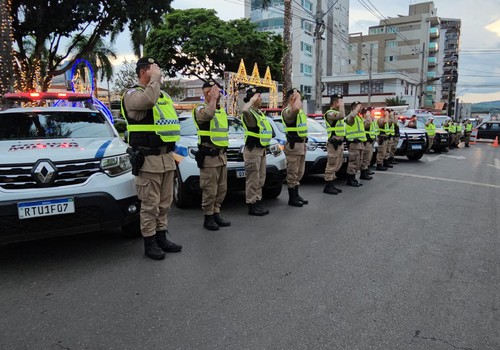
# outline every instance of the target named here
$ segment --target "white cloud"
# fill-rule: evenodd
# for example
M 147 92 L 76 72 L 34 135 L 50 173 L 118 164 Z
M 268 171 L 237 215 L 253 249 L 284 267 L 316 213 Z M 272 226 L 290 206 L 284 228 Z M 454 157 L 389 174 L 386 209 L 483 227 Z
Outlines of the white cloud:
M 485 25 L 485 29 L 494 33 L 498 36 L 500 37 L 500 19 L 498 19 L 498 20 L 486 26 Z

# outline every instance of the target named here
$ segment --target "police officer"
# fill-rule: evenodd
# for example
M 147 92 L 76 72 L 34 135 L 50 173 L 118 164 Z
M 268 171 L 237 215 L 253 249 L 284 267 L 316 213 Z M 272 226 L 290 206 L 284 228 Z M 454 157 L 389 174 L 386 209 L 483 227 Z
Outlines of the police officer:
M 226 152 L 229 144 L 228 131 L 228 118 L 226 113 L 220 105 L 221 90 L 214 82 L 210 81 L 203 84 L 202 89 L 204 96 L 204 103 L 197 106 L 193 111 L 193 118 L 198 131 L 198 144 L 197 161 L 200 168 L 200 187 L 202 190 L 202 208 L 204 215 L 204 227 L 209 230 L 215 231 L 221 227 L 230 226 L 231 222 L 222 218 L 220 214 L 221 205 L 225 197 L 227 190 L 227 156 Z
M 398 121 L 397 117 L 391 108 L 389 111 L 389 117 L 390 135 L 389 140 L 390 140 L 386 157 L 386 162 L 385 166 L 390 168 L 394 167 L 392 165 L 400 164 L 394 159 L 400 135 Z
M 434 123 L 434 119 L 431 115 L 431 118 L 430 116 L 425 124 L 425 128 L 428 140 L 428 146 L 426 152 L 427 154 L 430 153 L 431 147 L 432 149 L 434 139 L 436 132 L 436 127 Z
M 451 148 L 456 148 L 456 125 L 454 121 L 450 119 L 448 123 L 448 130 L 451 136 L 450 147 Z
M 334 181 L 336 178 L 336 173 L 342 165 L 344 148 L 345 128 L 345 109 L 342 95 L 335 94 L 330 97 L 330 109 L 325 113 L 324 117 L 328 135 L 327 152 L 327 161 L 324 178 L 326 183 L 323 192 L 329 194 L 335 195 L 342 192 L 342 190 L 334 186 Z
M 455 140 L 455 147 L 458 148 L 461 141 L 462 131 L 462 125 L 460 122 L 456 121 L 455 124 L 456 133 Z
M 138 76 L 138 84 L 126 91 L 121 101 L 121 111 L 126 120 L 130 147 L 132 147 L 132 164 L 137 167 L 135 181 L 138 197 L 141 201 L 140 221 L 141 231 L 144 238 L 145 254 L 152 259 L 159 260 L 165 258 L 165 252 L 181 252 L 182 246 L 169 241 L 166 237 L 168 222 L 167 217 L 173 198 L 173 184 L 176 167 L 173 155 L 175 143 L 180 138 L 180 126 L 172 101 L 169 95 L 160 90 L 161 71 L 153 57 L 143 57 L 138 60 L 136 67 L 136 72 Z
M 465 143 L 465 147 L 469 147 L 470 137 L 472 130 L 473 126 L 470 120 L 468 119 L 467 118 L 464 122 L 464 129 Z
M 289 198 L 288 204 L 292 206 L 301 207 L 309 202 L 299 195 L 299 188 L 300 182 L 305 170 L 305 162 L 307 135 L 307 117 L 302 109 L 302 97 L 300 93 L 297 89 L 292 89 L 286 92 L 285 100 L 286 106 L 282 111 L 282 118 L 284 129 L 287 139 L 284 150 L 286 158 L 287 175 L 286 179 L 288 188 Z
M 373 144 L 379 132 L 378 126 L 372 115 L 371 116 L 372 107 L 368 107 L 361 110 L 361 114 L 364 120 L 364 127 L 367 140 L 364 142 L 364 146 L 361 159 L 361 172 L 360 179 L 371 180 L 374 173 L 369 170 L 369 168 L 373 154 Z
M 384 171 L 388 170 L 384 163 L 387 151 L 388 145 L 388 137 L 390 132 L 389 123 L 389 111 L 383 108 L 381 111 L 382 115 L 377 121 L 379 129 L 379 134 L 377 139 L 378 143 L 376 162 L 377 163 L 376 170 L 380 171 Z
M 364 148 L 364 142 L 367 140 L 364 125 L 364 120 L 359 114 L 361 110 L 362 106 L 361 102 L 356 101 L 351 104 L 351 112 L 346 119 L 346 137 L 349 151 L 347 173 L 347 186 L 358 187 L 363 185 L 356 180 L 356 173 L 360 170 L 362 153 Z
M 259 109 L 262 103 L 261 94 L 261 90 L 254 87 L 247 90 L 244 100 L 245 104 L 242 110 L 243 117 L 242 119 L 245 130 L 245 148 L 243 154 L 245 164 L 246 180 L 246 200 L 249 215 L 262 216 L 270 212 L 261 206 L 262 194 L 262 189 L 265 183 L 266 175 L 266 150 L 270 143 L 272 136 L 272 128 L 264 113 Z

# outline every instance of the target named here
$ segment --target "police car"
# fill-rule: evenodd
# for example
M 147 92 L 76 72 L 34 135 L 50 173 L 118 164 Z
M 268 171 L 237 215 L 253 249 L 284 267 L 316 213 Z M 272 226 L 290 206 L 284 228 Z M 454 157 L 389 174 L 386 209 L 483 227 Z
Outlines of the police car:
M 4 100 L 15 105 L 0 112 L 0 243 L 6 243 L 47 237 L 67 235 L 120 227 L 129 235 L 139 234 L 139 202 L 136 195 L 129 156 L 126 152 L 127 146 L 120 138 L 110 119 L 91 106 L 91 96 L 69 93 L 29 93 L 5 94 Z M 62 101 L 57 107 L 17 107 L 17 101 L 34 102 L 54 99 Z
M 199 170 L 195 158 L 195 154 L 198 149 L 198 141 L 197 130 L 191 114 L 179 116 L 181 131 L 181 139 L 177 142 L 174 155 L 177 165 L 176 176 L 174 182 L 174 201 L 177 207 L 186 208 L 200 202 L 201 192 L 199 181 Z M 228 120 L 229 128 L 229 145 L 227 149 L 227 175 L 228 191 L 245 191 L 246 175 L 243 156 L 244 146 L 244 128 L 242 123 L 239 119 L 229 116 Z M 280 144 L 273 138 L 268 149 L 266 159 L 267 166 L 266 171 L 266 180 L 263 189 L 263 197 L 268 198 L 276 198 L 281 194 L 283 180 L 286 174 L 285 157 Z

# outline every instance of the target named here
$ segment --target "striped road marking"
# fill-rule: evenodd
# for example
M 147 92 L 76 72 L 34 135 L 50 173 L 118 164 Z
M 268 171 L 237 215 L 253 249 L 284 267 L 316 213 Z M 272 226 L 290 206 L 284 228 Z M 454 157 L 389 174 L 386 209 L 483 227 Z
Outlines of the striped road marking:
M 417 178 L 426 179 L 436 180 L 449 182 L 465 184 L 479 186 L 491 188 L 495 188 L 500 189 L 500 185 L 488 184 L 481 183 L 469 181 L 460 180 L 445 178 L 436 177 L 420 175 L 410 174 L 405 173 L 385 172 L 376 172 L 377 176 L 379 174 L 384 174 L 397 175 L 401 176 Z

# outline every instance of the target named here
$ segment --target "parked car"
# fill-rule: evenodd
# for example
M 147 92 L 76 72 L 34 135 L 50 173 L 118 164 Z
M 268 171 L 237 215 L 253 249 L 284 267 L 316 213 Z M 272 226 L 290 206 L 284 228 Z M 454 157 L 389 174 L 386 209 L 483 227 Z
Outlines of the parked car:
M 98 110 L 87 107 L 67 107 L 62 105 L 57 107 L 23 107 L 6 109 L 0 112 L 0 151 L 1 155 L 0 174 L 0 243 L 5 243 L 57 236 L 76 234 L 119 227 L 128 235 L 140 235 L 139 218 L 140 204 L 137 198 L 131 172 L 130 158 L 126 151 L 128 147 L 120 138 L 111 121 Z M 76 103 L 89 103 L 89 95 L 80 96 L 73 93 L 55 94 L 31 93 L 5 94 L 4 99 L 29 101 L 58 98 Z
M 436 132 L 432 148 L 435 152 L 439 153 L 447 150 L 451 139 L 449 133 L 442 128 L 442 125 L 446 119 L 450 118 L 446 116 L 436 116 L 431 113 L 424 110 L 407 110 L 399 115 L 398 117 L 401 121 L 402 118 L 410 121 L 410 119 L 414 114 L 416 117 L 416 122 L 411 124 L 407 123 L 404 124 L 408 127 L 413 126 L 413 128 L 423 131 L 425 134 L 425 124 L 430 116 L 434 118 L 434 123 L 436 126 Z
M 477 126 L 478 131 L 477 138 L 478 139 L 495 139 L 496 137 L 500 137 L 500 121 L 486 121 Z
M 191 115 L 179 116 L 181 128 L 181 140 L 177 142 L 174 156 L 176 160 L 177 166 L 176 176 L 174 182 L 174 201 L 177 207 L 182 208 L 189 207 L 201 201 L 201 191 L 199 183 L 199 171 L 195 159 L 195 154 L 198 149 L 198 141 L 197 130 Z M 233 117 L 229 117 L 229 146 L 227 150 L 227 173 L 228 191 L 245 191 L 245 186 L 246 174 L 244 164 L 243 154 L 244 146 L 244 128 L 242 122 L 238 119 Z M 284 178 L 286 174 L 286 168 L 285 157 L 281 146 L 276 139 L 272 139 L 271 144 L 268 148 L 266 159 L 267 164 L 266 175 L 266 179 L 263 190 L 263 196 L 266 198 L 275 198 L 280 195 Z
M 308 137 L 306 158 L 305 171 L 305 175 L 316 174 L 321 174 L 325 171 L 327 160 L 327 148 L 328 136 L 325 127 L 313 119 L 307 119 L 308 127 Z M 275 137 L 280 144 L 284 145 L 286 141 L 286 137 L 283 124 L 281 117 L 274 116 L 276 117 L 268 117 L 273 128 L 273 130 L 276 135 Z M 348 151 L 344 148 L 343 159 L 343 167 L 338 172 L 342 172 L 347 166 Z

